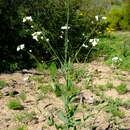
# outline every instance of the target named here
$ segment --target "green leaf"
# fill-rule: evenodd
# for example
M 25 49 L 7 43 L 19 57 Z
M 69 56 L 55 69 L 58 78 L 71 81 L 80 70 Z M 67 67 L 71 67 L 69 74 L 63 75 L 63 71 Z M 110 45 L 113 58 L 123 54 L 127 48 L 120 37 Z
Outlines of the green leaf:
M 49 70 L 53 80 L 55 79 L 57 72 L 57 68 L 55 63 L 54 62 L 52 63 L 51 64 L 49 68 Z
M 82 119 L 85 121 L 94 116 L 94 114 L 89 114 L 91 115 L 88 115 Z
M 50 115 L 51 116 L 48 116 L 47 120 L 48 122 L 49 127 L 50 126 L 54 125 L 54 120 L 52 115 Z

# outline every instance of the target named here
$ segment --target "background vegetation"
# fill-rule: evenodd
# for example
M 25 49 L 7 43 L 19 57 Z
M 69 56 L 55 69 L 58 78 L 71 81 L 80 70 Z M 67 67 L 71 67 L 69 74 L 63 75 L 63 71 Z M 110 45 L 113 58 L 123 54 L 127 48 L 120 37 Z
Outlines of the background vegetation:
M 33 25 L 35 22 L 34 31 L 38 31 L 39 28 L 43 29 L 50 42 L 52 46 L 60 57 L 64 55 L 64 32 L 60 28 L 66 24 L 66 2 L 63 0 L 52 1 L 48 0 L 45 1 L 41 0 L 40 1 L 36 0 L 27 1 L 25 0 L 19 0 L 9 1 L 1 0 L 0 5 L 0 29 L 1 27 L 0 33 L 1 37 L 0 38 L 0 60 L 1 58 L 0 67 L 0 71 L 7 70 L 11 71 L 22 68 L 35 67 L 35 60 L 26 52 L 31 49 L 34 56 L 40 61 L 47 61 L 51 60 L 56 59 L 47 45 L 46 41 L 39 43 L 33 39 L 32 40 L 30 24 L 28 23 L 23 24 L 22 19 L 26 16 L 32 16 L 33 20 Z M 98 1 L 96 2 L 92 0 L 82 0 L 78 1 L 74 0 L 70 0 L 69 27 L 70 27 L 69 34 L 69 50 L 70 48 L 69 56 L 73 56 L 75 52 L 82 44 L 84 40 L 88 37 L 87 44 L 89 39 L 95 37 L 98 32 L 104 32 L 105 27 L 105 23 L 101 23 L 101 21 L 96 21 L 95 15 L 104 16 L 106 10 L 103 9 L 107 7 L 106 1 Z M 17 52 L 16 49 L 19 44 L 25 44 L 25 50 Z M 86 49 L 84 50 L 80 52 L 86 52 Z
M 28 1 L 24 0 L 15 0 L 11 1 L 5 0 L 0 0 L 0 44 L 0 72 L 7 71 L 13 71 L 18 70 L 24 68 L 36 67 L 38 62 L 42 62 L 57 61 L 57 57 L 53 55 L 52 51 L 45 40 L 38 42 L 32 38 L 31 34 L 35 31 L 39 31 L 39 29 L 43 30 L 51 45 L 54 49 L 60 58 L 64 57 L 64 45 L 65 31 L 60 28 L 63 26 L 65 26 L 66 22 L 67 9 L 66 2 L 63 0 L 49 1 L 51 0 L 32 0 Z M 120 30 L 130 30 L 130 20 L 129 16 L 130 4 L 129 0 L 121 1 L 123 0 L 96 0 L 98 1 L 90 0 L 82 0 L 78 1 L 74 0 L 70 0 L 69 17 L 69 28 L 70 26 L 69 33 L 69 47 L 68 56 L 73 57 L 75 53 L 84 42 L 90 47 L 86 48 L 82 48 L 78 56 L 79 61 L 83 61 L 86 55 L 86 52 L 90 51 L 91 46 L 89 42 L 89 38 L 96 38 L 97 36 L 102 35 L 105 31 Z M 25 16 L 32 16 L 33 20 L 32 24 L 28 23 L 23 23 L 22 21 Z M 17 52 L 17 46 L 21 44 L 25 44 L 25 49 Z M 102 20 L 103 16 L 107 16 L 107 20 Z M 96 20 L 95 16 L 98 16 L 98 20 Z M 29 50 L 33 50 L 30 55 Z M 33 29 L 30 27 L 33 25 Z M 93 50 L 90 52 L 94 52 L 94 48 Z

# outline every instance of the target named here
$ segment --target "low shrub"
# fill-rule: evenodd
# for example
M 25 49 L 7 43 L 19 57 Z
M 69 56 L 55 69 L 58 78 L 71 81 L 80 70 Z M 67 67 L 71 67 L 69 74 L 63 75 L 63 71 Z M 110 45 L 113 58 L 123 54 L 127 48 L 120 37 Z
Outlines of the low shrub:
M 130 10 L 130 1 L 128 0 L 126 0 L 121 3 L 123 4 L 119 4 L 112 6 L 111 10 L 109 11 L 108 18 L 107 20 L 109 24 L 109 28 L 114 28 L 116 30 L 130 30 L 130 21 L 129 23 L 130 19 L 130 12 L 129 14 Z

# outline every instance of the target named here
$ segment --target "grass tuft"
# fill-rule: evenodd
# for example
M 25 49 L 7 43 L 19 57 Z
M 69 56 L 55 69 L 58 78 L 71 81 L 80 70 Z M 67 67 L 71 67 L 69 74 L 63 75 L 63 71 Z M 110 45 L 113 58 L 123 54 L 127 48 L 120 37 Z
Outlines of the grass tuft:
M 8 83 L 4 82 L 6 81 L 0 80 L 0 88 L 4 88 L 4 87 L 8 86 Z
M 119 94 L 123 94 L 127 93 L 128 90 L 126 84 L 122 84 L 124 83 L 121 84 L 115 88 Z
M 7 105 L 8 108 L 14 110 L 23 110 L 24 109 L 23 105 L 21 105 L 20 101 L 15 99 L 12 99 L 12 101 L 11 99 Z

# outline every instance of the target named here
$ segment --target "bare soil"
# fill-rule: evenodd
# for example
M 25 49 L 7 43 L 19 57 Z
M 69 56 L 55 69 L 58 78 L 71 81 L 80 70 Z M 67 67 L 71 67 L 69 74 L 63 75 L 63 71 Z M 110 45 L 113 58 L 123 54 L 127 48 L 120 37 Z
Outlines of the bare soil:
M 63 104 L 60 98 L 55 96 L 55 94 L 51 92 L 45 93 L 35 87 L 40 83 L 34 80 L 30 80 L 30 77 L 36 76 L 31 74 L 13 73 L 11 74 L 0 74 L 0 80 L 3 80 L 9 84 L 7 87 L 0 89 L 0 130 L 17 130 L 18 127 L 22 126 L 26 126 L 27 130 L 55 130 L 55 126 L 48 126 L 47 119 L 48 115 L 52 115 L 56 121 L 58 121 L 57 116 L 57 111 L 63 108 Z M 83 118 L 83 116 L 94 115 L 91 117 L 87 119 L 89 120 L 84 121 L 84 127 L 77 129 L 86 130 L 118 130 L 119 127 L 125 130 L 130 130 L 130 108 L 121 108 L 125 113 L 125 117 L 121 118 L 116 117 L 112 117 L 111 113 L 108 113 L 102 109 L 105 103 L 94 105 L 92 100 L 103 100 L 89 89 L 84 88 L 85 77 L 81 77 L 81 78 L 77 83 L 76 81 L 76 86 L 80 88 L 81 92 L 85 99 L 83 103 L 78 102 L 79 106 L 76 115 L 75 113 L 75 118 Z M 92 88 L 96 88 L 99 85 L 104 85 L 108 83 L 113 83 L 114 86 L 118 86 L 119 84 L 124 83 L 127 85 L 128 90 L 130 90 L 130 73 L 128 72 L 122 71 L 113 67 L 107 66 L 102 62 L 94 61 L 92 63 L 84 64 L 74 64 L 74 70 L 76 71 L 82 69 L 89 75 L 91 76 L 91 80 Z M 120 95 L 114 88 L 104 91 L 104 95 L 107 97 L 111 97 L 112 99 L 119 98 L 123 100 L 130 100 L 130 95 L 129 91 L 125 94 Z M 7 105 L 10 99 L 19 99 L 24 106 L 24 110 L 12 110 L 7 107 Z M 19 115 L 23 112 L 34 112 L 35 116 L 33 119 L 29 120 L 25 123 L 16 120 L 17 115 Z M 43 79 L 40 84 L 45 85 L 49 84 L 49 78 L 50 78 L 48 74 L 44 75 L 37 76 Z M 26 99 L 23 101 L 18 98 L 21 93 L 26 93 Z M 11 91 L 16 91 L 19 93 L 13 96 L 6 94 L 6 93 Z M 62 84 L 64 81 L 60 75 L 59 79 Z M 115 119 L 116 123 L 114 124 Z

